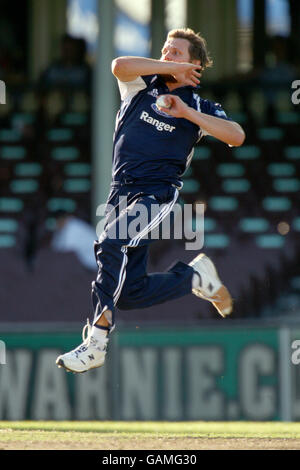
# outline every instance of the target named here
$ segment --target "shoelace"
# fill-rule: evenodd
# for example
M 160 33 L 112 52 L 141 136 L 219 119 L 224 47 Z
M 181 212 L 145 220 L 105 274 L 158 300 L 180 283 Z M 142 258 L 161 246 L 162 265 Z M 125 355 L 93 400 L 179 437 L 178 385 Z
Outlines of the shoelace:
M 93 338 L 92 333 L 92 326 L 89 321 L 89 319 L 87 319 L 87 322 L 82 331 L 82 338 L 83 342 L 79 347 L 79 349 L 83 345 L 87 347 L 89 346 L 92 338 Z M 105 338 L 103 341 L 103 348 L 105 348 L 108 342 L 108 338 Z M 96 341 L 98 340 L 94 339 L 95 342 L 98 342 Z
M 92 335 L 91 334 L 92 326 L 89 321 L 89 319 L 87 319 L 87 322 L 82 331 L 82 336 L 83 344 L 86 344 L 84 345 L 89 346 L 91 339 Z M 87 331 L 87 335 L 86 333 Z

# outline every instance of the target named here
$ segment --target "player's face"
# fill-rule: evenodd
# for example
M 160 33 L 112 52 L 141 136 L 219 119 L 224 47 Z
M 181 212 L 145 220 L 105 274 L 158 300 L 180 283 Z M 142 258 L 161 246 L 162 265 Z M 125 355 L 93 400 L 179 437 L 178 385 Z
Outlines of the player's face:
M 185 62 L 192 62 L 189 51 L 190 42 L 186 39 L 180 38 L 169 38 L 165 43 L 163 47 L 161 52 L 162 54 L 160 60 L 162 61 Z

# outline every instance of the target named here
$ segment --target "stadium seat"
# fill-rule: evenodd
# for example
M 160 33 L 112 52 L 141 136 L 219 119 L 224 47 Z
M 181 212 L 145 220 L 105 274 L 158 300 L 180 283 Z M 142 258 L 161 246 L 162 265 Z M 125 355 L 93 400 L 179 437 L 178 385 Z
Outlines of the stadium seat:
M 300 217 L 297 217 L 293 220 L 292 227 L 295 231 L 299 231 L 300 233 Z
M 288 211 L 291 207 L 291 201 L 286 197 L 273 197 L 272 196 L 264 198 L 262 203 L 263 207 L 266 211 L 275 212 Z
M 216 220 L 212 218 L 208 217 L 204 217 L 204 231 L 206 232 L 210 232 L 216 230 L 217 224 Z
M 91 165 L 87 163 L 69 163 L 64 166 L 64 172 L 66 176 L 73 177 L 86 177 L 90 175 L 91 171 Z
M 37 191 L 39 187 L 39 183 L 37 180 L 31 179 L 19 179 L 17 180 L 13 180 L 10 184 L 10 188 L 12 193 L 22 194 L 29 193 L 33 193 Z
M 276 120 L 277 118 L 277 123 L 281 125 L 295 124 L 299 124 L 300 123 L 300 119 L 299 115 L 295 112 L 290 111 L 288 112 L 278 112 L 277 115 Z
M 243 124 L 247 123 L 247 114 L 243 112 L 229 112 L 229 116 L 232 120 L 241 124 Z
M 0 132 L 0 141 L 3 142 L 17 142 L 21 140 L 21 134 L 19 130 L 15 129 L 1 129 Z
M 237 179 L 228 179 L 230 178 L 226 179 L 222 182 L 222 187 L 225 193 L 243 193 L 248 192 L 251 186 L 250 182 L 246 179 L 239 178 Z
M 68 141 L 72 140 L 73 136 L 73 132 L 71 129 L 57 128 L 58 129 L 53 128 L 55 129 L 50 129 L 47 134 L 47 137 L 49 141 L 57 141 L 55 142 L 64 141 Z
M 285 239 L 283 236 L 276 234 L 264 234 L 266 235 L 261 235 L 256 237 L 256 243 L 258 247 L 265 249 L 274 249 L 281 248 L 283 247 L 285 243 Z
M 18 198 L 7 197 L 4 197 L 0 198 L 0 211 L 3 212 L 18 212 L 22 211 L 24 204 L 22 200 Z
M 197 193 L 200 187 L 200 183 L 194 179 L 185 179 L 184 182 L 183 188 L 181 190 L 182 193 Z
M 245 171 L 245 169 L 243 165 L 239 163 L 222 163 L 217 166 L 217 170 L 216 171 L 219 176 L 224 177 L 240 177 L 244 175 Z
M 0 249 L 3 248 L 10 248 L 16 245 L 16 238 L 14 235 L 8 234 L 0 234 Z
M 7 218 L 1 218 L 0 221 L 0 232 L 2 232 L 13 233 L 17 231 L 18 227 L 18 223 L 15 219 Z
M 261 141 L 278 141 L 282 140 L 284 136 L 284 130 L 278 127 L 266 127 L 264 128 L 258 129 L 258 136 Z
M 236 198 L 227 196 L 213 196 L 209 201 L 209 206 L 212 210 L 217 211 L 233 211 L 237 209 L 238 207 L 238 201 Z
M 11 124 L 13 128 L 22 128 L 26 125 L 34 124 L 35 118 L 34 114 L 30 113 L 14 113 L 11 117 Z
M 260 157 L 261 151 L 259 147 L 254 145 L 247 145 L 249 146 L 244 146 L 233 149 L 233 154 L 236 159 L 245 160 L 251 160 L 256 159 Z
M 211 148 L 206 146 L 197 146 L 199 147 L 195 147 L 193 158 L 193 160 L 205 160 L 210 158 L 211 156 Z
M 69 198 L 52 198 L 48 200 L 47 206 L 49 211 L 51 212 L 55 212 L 59 210 L 63 210 L 67 212 L 73 212 L 76 208 L 76 202 L 73 200 Z
M 273 181 L 273 188 L 278 192 L 298 192 L 300 189 L 300 180 L 296 178 L 278 178 Z
M 70 192 L 77 193 L 86 192 L 90 191 L 91 185 L 90 179 L 84 178 L 78 178 L 74 179 L 66 179 L 63 184 L 63 187 L 66 192 Z
M 223 249 L 228 247 L 230 242 L 230 238 L 227 235 L 223 234 L 206 234 L 204 238 L 204 248 L 219 249 Z
M 267 170 L 268 174 L 274 177 L 278 177 L 293 176 L 295 173 L 295 167 L 293 164 L 287 163 L 272 163 L 267 166 Z
M 253 218 L 242 218 L 239 224 L 239 228 L 244 232 L 249 233 L 254 233 L 263 232 L 267 231 L 269 227 L 269 223 L 267 219 L 263 218 L 257 218 L 253 217 Z
M 56 147 L 52 149 L 51 155 L 53 159 L 60 161 L 68 161 L 75 160 L 79 158 L 79 149 L 75 147 L 69 146 L 65 146 L 67 147 Z
M 291 147 L 286 147 L 284 150 L 284 154 L 287 159 L 292 160 L 300 160 L 300 146 L 289 146 Z
M 19 177 L 37 177 L 41 175 L 42 171 L 42 165 L 38 163 L 32 162 L 28 162 L 24 163 L 19 163 L 15 165 L 14 170 L 15 175 Z
M 27 154 L 27 151 L 25 147 L 19 146 L 3 146 L 0 150 L 1 159 L 2 158 L 8 160 L 20 160 L 25 158 Z
M 69 126 L 82 126 L 86 124 L 87 122 L 87 115 L 83 113 L 67 113 L 61 116 L 61 121 L 62 125 Z

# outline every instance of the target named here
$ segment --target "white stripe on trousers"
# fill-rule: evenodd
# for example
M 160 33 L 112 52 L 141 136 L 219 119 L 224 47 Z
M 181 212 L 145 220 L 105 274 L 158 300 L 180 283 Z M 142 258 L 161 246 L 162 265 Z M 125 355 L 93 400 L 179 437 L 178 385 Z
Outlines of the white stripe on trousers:
M 125 246 L 122 246 L 121 251 L 123 251 L 124 255 L 121 266 L 119 276 L 118 284 L 114 293 L 113 296 L 114 305 L 116 305 L 121 293 L 126 277 L 126 266 L 128 261 L 127 252 L 128 247 L 136 247 L 141 239 L 148 233 L 158 226 L 163 219 L 170 213 L 177 199 L 179 191 L 175 189 L 174 197 L 172 201 L 168 204 L 164 205 L 162 209 L 148 225 Z M 99 252 L 98 250 L 97 256 Z
M 113 296 L 114 305 L 116 305 L 121 293 L 126 277 L 126 266 L 128 261 L 127 252 L 128 247 L 134 247 L 138 246 L 139 241 L 148 233 L 158 226 L 162 220 L 166 217 L 173 207 L 177 199 L 178 195 L 178 191 L 176 188 L 173 200 L 168 204 L 164 205 L 163 209 L 159 212 L 151 222 L 135 237 L 130 241 L 128 245 L 122 247 L 122 251 L 124 252 L 124 256 L 119 276 L 119 281 L 116 289 Z

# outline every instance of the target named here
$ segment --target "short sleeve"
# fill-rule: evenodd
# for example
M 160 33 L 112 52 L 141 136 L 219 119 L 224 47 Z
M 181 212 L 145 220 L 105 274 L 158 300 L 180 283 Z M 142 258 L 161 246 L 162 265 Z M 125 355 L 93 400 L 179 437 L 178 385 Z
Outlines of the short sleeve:
M 201 100 L 201 112 L 208 114 L 212 116 L 227 120 L 231 120 L 227 115 L 220 104 L 219 103 L 215 103 L 211 101 L 207 100 Z
M 127 99 L 132 99 L 137 93 L 146 88 L 147 88 L 153 78 L 153 75 L 149 76 L 140 76 L 138 77 L 134 80 L 129 82 L 125 82 L 118 80 L 118 84 L 122 101 L 126 100 Z

